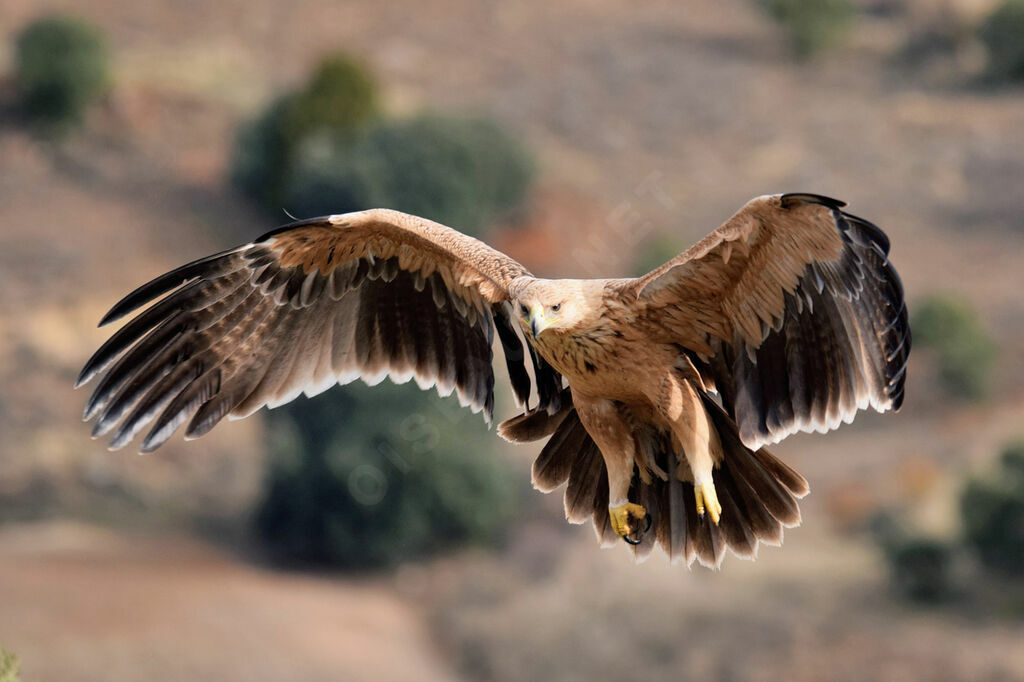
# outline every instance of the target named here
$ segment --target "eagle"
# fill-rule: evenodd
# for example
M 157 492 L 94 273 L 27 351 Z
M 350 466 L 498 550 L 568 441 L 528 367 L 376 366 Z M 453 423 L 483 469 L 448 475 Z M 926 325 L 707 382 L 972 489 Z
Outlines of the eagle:
M 844 211 L 845 203 L 815 194 L 791 193 L 756 197 L 697 244 L 643 277 L 608 279 L 541 279 L 509 256 L 447 226 L 393 210 L 376 209 L 292 222 L 244 245 L 186 264 L 143 285 L 118 302 L 100 322 L 101 327 L 135 313 L 86 363 L 76 385 L 100 378 L 83 412 L 95 438 L 111 433 L 111 449 L 123 447 L 148 426 L 140 450 L 153 452 L 183 426 L 186 440 L 203 436 L 225 417 L 236 419 L 359 379 L 372 386 L 387 378 L 452 395 L 491 424 L 494 407 L 494 336 L 501 346 L 518 415 L 499 423 L 497 433 L 513 443 L 547 440 L 533 464 L 533 486 L 547 493 L 565 484 L 565 513 L 570 523 L 592 521 L 602 545 L 625 540 L 642 559 L 657 545 L 673 560 L 719 567 L 727 548 L 739 557 L 754 558 L 760 543 L 780 545 L 784 528 L 800 524 L 798 500 L 809 492 L 807 480 L 765 448 L 796 432 L 829 432 L 864 409 L 898 410 L 902 404 L 911 338 L 902 284 L 888 257 L 891 243 L 879 227 Z

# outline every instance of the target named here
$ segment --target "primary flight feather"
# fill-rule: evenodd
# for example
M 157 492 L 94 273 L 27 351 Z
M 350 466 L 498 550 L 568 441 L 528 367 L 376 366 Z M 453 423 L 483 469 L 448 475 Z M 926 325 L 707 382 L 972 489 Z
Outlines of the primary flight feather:
M 112 448 L 122 447 L 145 429 L 141 450 L 154 451 L 184 425 L 186 438 L 201 437 L 225 417 L 237 418 L 345 383 L 413 380 L 492 419 L 494 382 L 492 345 L 497 332 L 520 414 L 499 424 L 499 434 L 517 443 L 549 438 L 534 464 L 534 485 L 546 493 L 566 483 L 566 516 L 574 523 L 592 519 L 601 541 L 626 540 L 643 557 L 658 543 L 672 559 L 718 566 L 727 547 L 743 558 L 753 556 L 759 543 L 779 544 L 783 528 L 800 523 L 797 499 L 809 492 L 805 479 L 762 447 L 798 431 L 827 431 L 852 420 L 859 409 L 896 410 L 902 404 L 910 335 L 901 281 L 888 259 L 889 241 L 879 227 L 842 211 L 843 203 L 810 193 L 757 197 L 698 244 L 642 278 L 546 281 L 482 242 L 423 218 L 381 209 L 295 222 L 237 248 L 187 264 L 144 285 L 120 301 L 100 322 L 105 325 L 151 304 L 122 327 L 86 362 L 77 384 L 101 377 L 84 410 L 96 437 L 110 434 Z

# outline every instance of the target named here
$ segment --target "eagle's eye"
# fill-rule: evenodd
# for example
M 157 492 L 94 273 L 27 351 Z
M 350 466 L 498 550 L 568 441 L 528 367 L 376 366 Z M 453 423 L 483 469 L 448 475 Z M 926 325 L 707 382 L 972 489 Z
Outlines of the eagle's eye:
M 561 303 L 558 303 L 551 306 L 551 310 L 554 312 L 558 312 L 559 311 L 561 307 Z
M 528 317 L 529 313 L 529 308 L 524 304 L 520 304 L 520 312 L 523 317 Z

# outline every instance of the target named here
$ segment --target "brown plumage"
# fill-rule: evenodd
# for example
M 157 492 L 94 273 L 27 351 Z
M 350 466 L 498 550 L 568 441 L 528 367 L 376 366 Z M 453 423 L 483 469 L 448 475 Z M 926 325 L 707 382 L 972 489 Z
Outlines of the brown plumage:
M 624 537 L 641 558 L 659 544 L 672 559 L 717 566 L 728 548 L 741 557 L 755 556 L 759 542 L 781 543 L 783 528 L 799 524 L 798 498 L 809 492 L 806 480 L 762 447 L 797 431 L 826 431 L 851 420 L 858 409 L 897 410 L 902 402 L 910 335 L 900 280 L 888 260 L 889 241 L 877 226 L 843 212 L 841 203 L 818 195 L 792 194 L 758 197 L 694 247 L 642 278 L 610 280 L 539 280 L 510 258 L 477 240 L 422 218 L 382 209 L 296 222 L 240 247 L 185 265 L 137 289 L 116 305 L 100 323 L 105 325 L 155 301 L 121 328 L 89 359 L 77 383 L 102 376 L 86 406 L 85 419 L 95 418 L 94 437 L 112 433 L 112 447 L 121 447 L 146 428 L 141 450 L 155 450 L 183 425 L 186 439 L 204 435 L 226 416 L 234 419 L 360 378 L 371 385 L 388 378 L 458 395 L 460 402 L 491 421 L 493 410 L 493 338 L 497 331 L 520 414 L 498 425 L 501 436 L 519 443 L 549 438 L 534 465 L 534 485 L 545 493 L 565 484 L 566 517 L 573 522 L 592 520 L 602 543 Z

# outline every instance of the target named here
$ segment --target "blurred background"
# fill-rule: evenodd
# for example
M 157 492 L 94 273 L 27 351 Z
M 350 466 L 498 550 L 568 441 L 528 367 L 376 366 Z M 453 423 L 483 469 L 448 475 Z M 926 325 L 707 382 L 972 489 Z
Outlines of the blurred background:
M 569 0 L 565 2 L 251 0 L 218 2 L 0 0 L 0 681 L 26 680 L 593 680 L 1023 680 L 1024 667 L 1024 0 Z M 830 436 L 798 435 L 775 447 L 813 486 L 802 505 L 804 524 L 750 563 L 727 557 L 720 571 L 669 565 L 660 554 L 637 566 L 624 547 L 601 551 L 590 528 L 565 523 L 560 495 L 531 491 L 528 468 L 539 448 L 504 444 L 475 416 L 411 386 L 348 387 L 220 427 L 198 442 L 174 440 L 154 455 L 107 451 L 79 419 L 88 391 L 70 388 L 85 359 L 111 332 L 95 323 L 123 293 L 178 264 L 244 242 L 294 217 L 386 206 L 430 217 L 491 241 L 541 276 L 616 276 L 644 273 L 707 233 L 755 194 L 802 190 L 836 196 L 887 231 L 907 292 L 915 338 L 906 403 L 899 415 L 865 414 Z M 496 417 L 512 416 L 512 402 L 499 386 Z

